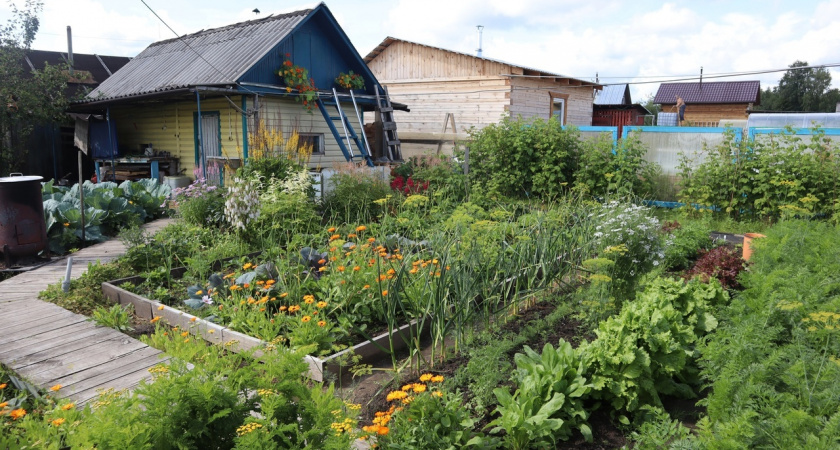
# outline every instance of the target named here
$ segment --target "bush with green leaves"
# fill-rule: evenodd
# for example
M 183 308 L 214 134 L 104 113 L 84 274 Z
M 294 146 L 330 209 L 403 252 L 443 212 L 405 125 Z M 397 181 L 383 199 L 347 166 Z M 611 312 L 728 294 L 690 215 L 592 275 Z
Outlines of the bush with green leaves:
M 567 185 L 572 184 L 576 160 L 580 145 L 579 132 L 572 127 L 565 130 L 555 116 L 547 121 L 537 117 L 529 120 L 506 117 L 497 124 L 492 124 L 479 130 L 471 130 L 471 141 L 469 148 L 471 194 L 493 199 L 507 198 L 526 198 L 532 196 L 551 198 L 559 196 Z
M 679 198 L 688 205 L 698 205 L 717 209 L 734 218 L 769 219 L 773 220 L 783 217 L 811 217 L 821 215 L 831 216 L 837 209 L 840 190 L 838 175 L 840 168 L 836 144 L 817 128 L 808 142 L 795 135 L 792 129 L 767 139 L 743 140 L 736 139 L 735 132 L 729 129 L 723 142 L 714 148 L 704 150 L 699 155 L 683 155 L 680 165 L 681 188 Z M 694 162 L 702 156 L 702 163 Z
M 636 131 L 615 143 L 609 136 L 603 135 L 596 139 L 586 140 L 582 142 L 578 158 L 577 169 L 574 173 L 575 186 L 582 191 L 600 198 L 633 196 L 648 198 L 655 193 L 656 182 L 661 176 L 661 168 L 658 164 L 649 162 L 644 158 L 648 150 L 640 140 L 640 132 Z
M 175 189 L 172 194 L 174 204 L 177 205 L 177 212 L 183 220 L 191 224 L 200 226 L 222 228 L 227 224 L 224 215 L 225 203 L 225 190 L 217 186 L 206 183 L 204 179 L 198 179 L 185 188 Z
M 712 241 L 710 237 L 708 226 L 705 222 L 697 220 L 689 220 L 684 225 L 675 221 L 670 223 L 669 229 L 665 231 L 664 244 L 664 253 L 663 270 L 680 270 L 688 268 L 698 255 L 701 249 L 712 247 Z
M 840 297 L 838 293 L 840 266 L 840 228 L 823 222 L 784 220 L 763 232 L 768 236 L 756 241 L 749 271 L 745 271 L 739 278 L 744 288 L 730 305 L 719 313 L 722 325 L 701 348 L 702 375 L 709 380 L 709 395 L 703 401 L 708 416 L 699 422 L 701 442 L 708 448 L 838 448 L 840 441 L 840 342 L 837 335 L 840 328 Z
M 393 195 L 391 189 L 379 173 L 363 168 L 358 170 L 342 171 L 335 174 L 327 181 L 326 191 L 323 195 L 322 205 L 324 210 L 324 217 L 329 218 L 331 223 L 367 223 L 381 214 L 382 211 L 376 201 Z
M 728 297 L 720 285 L 714 282 L 706 284 L 695 281 L 685 283 L 681 280 L 658 278 L 649 283 L 633 302 L 625 303 L 620 313 L 603 321 L 595 332 L 597 339 L 581 345 L 580 350 L 590 370 L 590 375 L 595 388 L 594 396 L 608 402 L 615 411 L 633 413 L 646 405 L 661 406 L 660 394 L 692 398 L 700 381 L 696 359 L 699 355 L 696 347 L 700 339 L 718 326 L 712 313 L 715 307 L 725 304 Z
M 116 303 L 110 308 L 106 308 L 102 306 L 98 306 L 93 312 L 90 320 L 94 321 L 99 325 L 111 328 L 123 332 L 132 331 L 133 327 L 130 326 L 134 309 L 132 303 L 125 307 Z
M 588 414 L 583 405 L 583 400 L 593 387 L 586 378 L 587 368 L 579 353 L 566 341 L 561 340 L 556 349 L 547 342 L 540 354 L 525 345 L 523 353 L 517 353 L 514 358 L 517 368 L 512 378 L 517 388 L 512 396 L 506 387 L 493 390 L 499 404 L 495 411 L 499 416 L 488 425 L 493 433 L 504 431 L 505 449 L 554 448 L 558 440 L 569 440 L 573 430 L 579 430 L 588 441 L 592 442 L 592 431 L 586 423 Z

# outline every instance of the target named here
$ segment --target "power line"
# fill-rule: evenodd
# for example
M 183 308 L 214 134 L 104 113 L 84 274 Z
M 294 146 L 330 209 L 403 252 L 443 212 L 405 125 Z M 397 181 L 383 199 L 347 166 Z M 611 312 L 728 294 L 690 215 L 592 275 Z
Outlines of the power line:
M 149 39 L 135 39 L 113 38 L 88 36 L 73 34 L 73 38 L 93 39 L 111 41 L 116 41 L 139 42 L 149 42 Z M 62 36 L 66 36 L 66 34 L 56 33 L 40 32 L 39 30 L 38 35 Z

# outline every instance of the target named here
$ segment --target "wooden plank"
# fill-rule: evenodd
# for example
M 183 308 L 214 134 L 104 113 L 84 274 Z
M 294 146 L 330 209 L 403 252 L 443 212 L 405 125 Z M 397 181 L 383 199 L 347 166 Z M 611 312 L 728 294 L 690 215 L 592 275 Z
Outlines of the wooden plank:
M 29 299 L 20 301 L 11 302 L 0 304 L 0 317 L 6 316 L 6 321 L 14 321 L 15 317 L 13 315 L 30 311 L 44 311 L 53 309 L 57 307 L 56 305 L 38 300 Z
M 58 336 L 52 339 L 42 341 L 35 345 L 27 345 L 23 348 L 11 349 L 0 354 L 0 358 L 11 361 L 10 365 L 14 365 L 16 369 L 41 362 L 65 354 L 85 349 L 94 344 L 114 338 L 113 334 L 102 332 L 102 327 L 87 327 L 74 332 L 73 339 L 68 341 L 67 336 Z
M 9 361 L 13 361 L 13 358 L 41 351 L 52 346 L 56 346 L 63 342 L 74 341 L 74 337 L 76 333 L 80 333 L 88 329 L 96 329 L 86 322 L 81 322 L 47 332 L 29 336 L 23 336 L 19 337 L 13 341 L 2 344 L 2 349 L 0 349 L 0 360 Z
M 122 358 L 106 362 L 90 369 L 55 379 L 55 384 L 60 384 L 65 387 L 70 387 L 68 394 L 76 393 L 91 389 L 95 389 L 118 378 L 139 371 L 147 372 L 149 368 L 161 363 L 165 363 L 168 359 L 165 354 L 151 347 L 146 347 L 131 353 Z
M 90 346 L 85 350 L 68 354 L 20 369 L 18 373 L 38 384 L 44 386 L 51 385 L 53 380 L 88 369 L 123 356 L 137 350 L 148 346 L 139 341 L 126 337 L 100 342 Z
M 50 315 L 42 318 L 42 321 L 33 322 L 29 322 L 11 327 L 0 337 L 0 344 L 6 343 L 52 331 L 61 329 L 74 324 L 87 321 L 84 316 L 74 315 L 71 317 L 63 317 L 59 315 Z
M 70 400 L 75 402 L 79 405 L 83 405 L 94 400 L 98 397 L 101 390 L 110 388 L 116 391 L 126 390 L 130 391 L 136 388 L 141 380 L 146 379 L 152 379 L 147 367 L 146 369 L 133 372 L 121 377 L 92 388 L 76 392 L 66 397 Z

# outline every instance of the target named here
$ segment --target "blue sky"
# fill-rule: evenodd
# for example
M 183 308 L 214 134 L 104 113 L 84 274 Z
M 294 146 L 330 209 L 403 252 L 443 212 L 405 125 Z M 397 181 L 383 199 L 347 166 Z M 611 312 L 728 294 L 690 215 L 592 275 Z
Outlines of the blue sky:
M 840 62 L 840 1 L 725 1 L 721 0 L 682 2 L 600 0 L 585 2 L 566 0 L 379 0 L 370 1 L 330 0 L 327 4 L 363 57 L 388 35 L 473 54 L 478 45 L 477 25 L 484 25 L 483 56 L 593 81 L 597 72 L 602 83 L 656 81 L 699 75 L 701 65 L 706 76 L 736 72 L 784 68 L 799 59 L 815 65 Z M 154 41 L 174 37 L 139 0 L 44 0 L 41 29 L 33 48 L 66 51 L 66 25 L 73 26 L 75 52 L 133 56 Z M 177 32 L 183 34 L 254 18 L 253 8 L 260 8 L 262 15 L 311 7 L 316 4 L 257 0 L 235 1 L 205 0 L 145 0 Z M 633 100 L 642 101 L 656 90 L 657 83 L 632 85 Z M 777 85 L 781 72 L 719 80 L 759 79 L 763 87 Z M 831 67 L 834 88 L 840 86 L 840 70 Z M 0 21 L 10 17 L 7 3 L 0 4 Z

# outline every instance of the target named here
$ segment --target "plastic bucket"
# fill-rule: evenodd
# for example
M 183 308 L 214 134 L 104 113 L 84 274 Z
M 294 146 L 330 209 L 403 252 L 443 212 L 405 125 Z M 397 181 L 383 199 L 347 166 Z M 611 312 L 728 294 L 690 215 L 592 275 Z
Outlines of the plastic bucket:
M 753 252 L 751 245 L 753 239 L 763 238 L 767 236 L 757 233 L 744 233 L 743 250 L 743 256 L 742 256 L 745 261 L 749 261 Z

